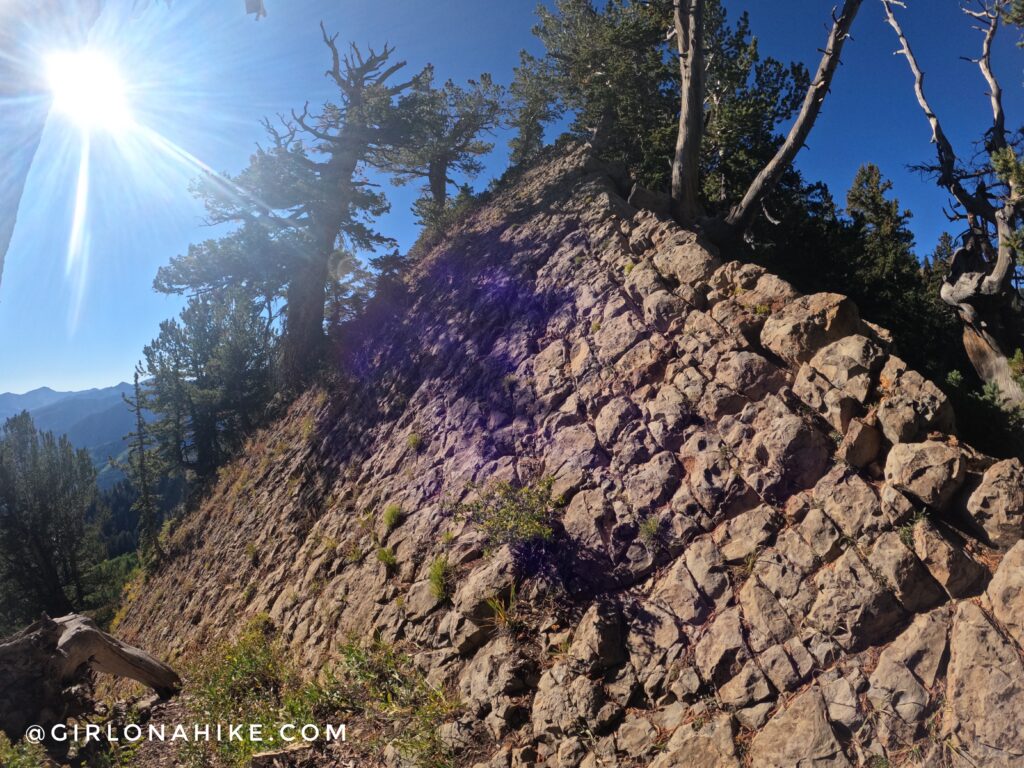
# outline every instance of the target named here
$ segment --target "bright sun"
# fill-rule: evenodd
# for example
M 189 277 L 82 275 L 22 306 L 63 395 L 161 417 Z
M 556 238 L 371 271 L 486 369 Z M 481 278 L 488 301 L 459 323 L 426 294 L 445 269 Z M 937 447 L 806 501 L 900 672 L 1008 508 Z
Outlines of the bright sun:
M 75 51 L 58 52 L 49 56 L 46 62 L 48 81 L 54 100 L 53 104 L 54 110 L 68 118 L 84 131 L 99 130 L 116 132 L 131 126 L 132 120 L 125 84 L 114 61 L 109 57 L 98 51 L 84 49 Z

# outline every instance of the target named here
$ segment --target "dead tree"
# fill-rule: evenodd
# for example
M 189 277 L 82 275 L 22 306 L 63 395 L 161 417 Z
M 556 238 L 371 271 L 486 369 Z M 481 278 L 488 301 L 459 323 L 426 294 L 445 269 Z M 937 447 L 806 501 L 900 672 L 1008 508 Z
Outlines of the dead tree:
M 672 168 L 671 190 L 673 215 L 681 224 L 692 225 L 704 215 L 700 200 L 700 182 L 699 175 L 700 153 L 704 129 L 705 61 L 703 43 L 704 0 L 674 0 L 673 15 L 681 81 L 681 91 L 679 124 Z
M 91 695 L 94 672 L 99 672 L 137 680 L 166 698 L 180 690 L 181 680 L 175 671 L 143 651 L 121 642 L 99 629 L 90 618 L 72 614 L 55 620 L 45 617 L 9 638 L 0 640 L 0 729 L 12 740 L 20 739 L 29 725 L 49 726 L 90 711 L 92 704 Z
M 895 54 L 904 56 L 914 78 L 914 93 L 931 129 L 937 155 L 937 164 L 922 167 L 954 198 L 954 219 L 968 222 L 965 246 L 954 253 L 940 294 L 944 302 L 955 308 L 963 324 L 963 342 L 968 356 L 979 377 L 988 384 L 995 384 L 1009 404 L 1024 405 L 1024 393 L 1009 364 L 1009 357 L 1021 344 L 1021 299 L 1013 285 L 1016 260 L 1016 233 L 1024 203 L 1019 155 L 1008 140 L 1002 90 L 991 66 L 991 48 L 1008 4 L 1005 0 L 980 0 L 975 8 L 963 8 L 983 36 L 980 58 L 975 60 L 987 85 L 993 123 L 984 136 L 984 158 L 973 166 L 962 165 L 924 91 L 925 76 L 893 9 L 904 4 L 895 0 L 881 0 L 888 22 L 901 44 Z
M 766 196 L 773 190 L 804 144 L 815 123 L 832 83 L 846 41 L 863 0 L 846 0 L 838 15 L 833 11 L 833 23 L 814 78 L 810 84 L 797 117 L 788 134 L 776 153 L 755 178 L 740 201 L 723 217 L 713 220 L 704 219 L 700 203 L 699 160 L 704 127 L 703 113 L 705 97 L 704 71 L 705 67 L 702 36 L 704 0 L 674 0 L 674 28 L 682 83 L 679 127 L 672 167 L 672 213 L 680 223 L 688 226 L 699 222 L 712 238 L 720 241 L 737 239 L 749 229 Z

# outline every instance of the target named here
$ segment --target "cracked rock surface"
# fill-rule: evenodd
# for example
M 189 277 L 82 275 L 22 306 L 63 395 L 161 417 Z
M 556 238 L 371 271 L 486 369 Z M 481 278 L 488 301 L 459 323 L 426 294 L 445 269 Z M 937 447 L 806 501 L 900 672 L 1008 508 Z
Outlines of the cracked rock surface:
M 908 368 L 849 299 L 834 293 L 804 296 L 760 266 L 740 263 L 665 219 L 627 206 L 618 181 L 582 149 L 563 149 L 489 200 L 418 261 L 401 297 L 376 302 L 344 353 L 345 382 L 334 391 L 309 391 L 278 424 L 256 436 L 199 509 L 183 520 L 170 544 L 168 562 L 127 609 L 119 634 L 161 655 L 185 656 L 233 633 L 256 613 L 267 612 L 307 671 L 316 672 L 352 634 L 406 644 L 434 683 L 457 691 L 470 750 L 456 747 L 455 762 L 485 768 L 607 766 L 1024 766 L 1024 530 L 1020 464 L 984 457 L 955 438 L 955 415 L 939 388 Z M 451 513 L 452 504 L 495 480 L 523 484 L 546 475 L 562 500 L 552 542 L 534 559 L 508 548 L 489 551 L 474 526 Z M 457 572 L 452 600 L 438 599 L 429 587 L 429 566 L 443 554 Z M 493 618 L 493 598 L 508 599 L 514 590 L 523 628 L 509 634 Z M 401 521 L 388 532 L 375 522 L 388 504 L 401 507 Z M 392 548 L 398 563 L 391 573 L 372 556 L 377 545 Z

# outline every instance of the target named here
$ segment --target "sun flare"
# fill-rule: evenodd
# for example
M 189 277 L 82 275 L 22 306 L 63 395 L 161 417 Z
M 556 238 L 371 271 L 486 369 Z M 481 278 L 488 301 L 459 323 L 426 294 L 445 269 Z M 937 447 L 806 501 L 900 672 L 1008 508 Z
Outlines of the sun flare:
M 66 117 L 84 131 L 101 130 L 112 132 L 122 131 L 133 124 L 125 83 L 113 59 L 99 51 L 84 49 L 82 50 L 58 52 L 49 56 L 46 63 L 49 86 L 53 96 L 53 107 L 56 112 Z

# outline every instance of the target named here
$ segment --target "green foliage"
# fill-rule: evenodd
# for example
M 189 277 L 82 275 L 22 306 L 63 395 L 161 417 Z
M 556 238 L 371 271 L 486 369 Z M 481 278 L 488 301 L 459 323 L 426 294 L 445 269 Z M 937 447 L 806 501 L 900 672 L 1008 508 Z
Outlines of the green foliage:
M 1024 458 L 1024 409 L 1007 406 L 1004 397 L 994 384 L 984 386 L 979 389 L 972 386 L 960 371 L 953 371 L 947 376 L 944 389 L 950 397 L 956 413 L 958 430 L 963 438 L 974 447 L 986 453 L 999 457 L 1019 456 Z
M 1024 388 L 1024 352 L 1019 348 L 1015 350 L 1013 357 L 1009 360 L 1012 376 Z
M 386 571 L 389 575 L 397 569 L 398 565 L 398 561 L 395 553 L 391 548 L 382 546 L 377 549 L 376 556 L 378 561 L 384 566 Z
M 0 765 L 4 768 L 38 768 L 51 764 L 42 746 L 31 744 L 24 740 L 15 745 L 0 731 Z
M 134 579 L 138 577 L 141 572 L 139 556 L 133 551 L 97 563 L 87 571 L 85 578 L 90 587 L 86 602 L 91 615 L 100 626 L 106 628 L 110 626 L 122 601 L 124 589 Z
M 38 618 L 43 611 L 56 616 L 87 608 L 93 587 L 88 576 L 105 555 L 99 538 L 99 523 L 88 518 L 96 498 L 96 472 L 87 451 L 75 449 L 66 437 L 38 431 L 30 415 L 25 412 L 7 420 L 0 429 L 0 635 Z
M 411 657 L 392 645 L 376 640 L 366 647 L 351 643 L 342 648 L 342 662 L 337 679 L 344 681 L 342 693 L 347 705 L 369 724 L 369 730 L 378 734 L 391 734 L 390 743 L 409 764 L 422 768 L 450 768 L 455 765 L 453 755 L 441 738 L 441 726 L 455 715 L 459 708 L 457 700 L 442 689 L 432 685 L 415 665 Z M 380 754 L 386 742 L 383 736 L 366 745 L 369 751 Z
M 406 444 L 409 449 L 414 452 L 418 452 L 423 445 L 423 437 L 417 433 L 413 432 L 407 437 Z
M 235 642 L 222 644 L 205 655 L 195 667 L 189 680 L 186 700 L 198 722 L 259 724 L 262 728 L 262 741 L 248 741 L 248 729 L 243 729 L 245 740 L 192 743 L 185 748 L 183 757 L 187 765 L 239 768 L 249 765 L 250 757 L 256 752 L 287 746 L 279 738 L 279 727 L 286 723 L 323 723 L 347 711 L 347 701 L 341 692 L 339 681 L 329 674 L 319 681 L 307 682 L 302 679 L 276 635 L 269 617 L 261 614 L 248 624 Z
M 154 471 L 177 473 L 191 472 L 201 479 L 210 479 L 218 468 L 241 448 L 245 436 L 256 427 L 271 395 L 275 336 L 261 315 L 260 307 L 237 291 L 218 295 L 203 295 L 190 300 L 178 319 L 162 322 L 159 336 L 144 349 L 140 372 L 146 380 L 141 392 L 141 406 L 156 416 L 148 430 L 154 442 Z
M 411 89 L 399 99 L 396 115 L 401 122 L 404 139 L 401 143 L 381 146 L 375 149 L 373 164 L 392 175 L 393 182 L 400 185 L 419 179 L 425 180 L 424 195 L 414 208 L 421 221 L 436 228 L 443 226 L 448 213 L 448 187 L 455 184 L 454 173 L 472 179 L 484 169 L 479 158 L 493 150 L 493 144 L 479 138 L 498 127 L 504 113 L 504 89 L 486 73 L 462 87 L 449 80 L 439 87 L 434 86 L 434 69 L 429 66 L 415 80 Z M 463 187 L 464 196 L 471 199 L 471 191 Z
M 397 504 L 392 503 L 388 505 L 385 509 L 382 516 L 382 522 L 386 532 L 390 532 L 396 528 L 401 522 L 403 515 L 401 507 Z
M 657 543 L 661 532 L 661 521 L 656 515 L 652 515 L 643 519 L 639 526 L 638 535 L 641 541 L 649 547 Z
M 356 253 L 394 245 L 374 228 L 374 220 L 389 209 L 386 197 L 364 179 L 367 172 L 386 153 L 395 153 L 412 143 L 411 125 L 398 109 L 398 98 L 414 84 L 429 80 L 427 72 L 403 83 L 396 76 L 405 63 L 392 61 L 393 48 L 364 52 L 352 45 L 349 53 L 341 56 L 335 39 L 327 37 L 333 82 L 338 88 L 313 116 L 306 109 L 279 124 L 264 121 L 268 142 L 253 154 L 247 167 L 232 177 L 205 175 L 194 189 L 205 205 L 209 222 L 236 226 L 226 236 L 194 246 L 158 274 L 156 289 L 197 297 L 236 289 L 266 312 L 267 327 L 284 320 L 281 365 L 282 379 L 293 390 L 303 386 L 318 372 L 326 350 L 324 325 L 336 329 L 361 309 L 372 286 L 371 276 Z
M 439 555 L 432 561 L 428 571 L 428 580 L 432 596 L 439 601 L 445 601 L 449 599 L 454 586 L 455 569 L 446 555 Z
M 662 9 L 646 4 L 612 0 L 599 13 L 588 0 L 556 0 L 551 6 L 539 5 L 534 33 L 544 46 L 544 55 L 538 58 L 523 50 L 511 89 L 515 110 L 512 122 L 518 133 L 511 145 L 513 163 L 530 159 L 540 148 L 544 125 L 572 113 L 571 131 L 583 137 L 597 131 L 609 158 L 625 161 L 645 183 L 651 183 L 652 177 L 663 178 L 673 136 L 677 96 L 672 92 L 673 68 L 665 58 L 665 15 Z
M 552 498 L 551 494 L 554 479 L 549 477 L 524 486 L 516 486 L 506 481 L 499 482 L 483 488 L 477 488 L 478 497 L 475 501 L 459 504 L 455 514 L 462 517 L 478 528 L 484 535 L 485 550 L 491 551 L 505 545 L 520 547 L 550 540 L 554 534 L 552 526 L 557 508 L 561 506 L 561 500 Z
M 514 635 L 525 629 L 525 621 L 520 615 L 515 586 L 513 585 L 506 600 L 499 596 L 489 598 L 485 601 L 491 613 L 490 621 L 498 632 Z
M 680 77 L 674 40 L 667 39 L 665 32 L 672 28 L 672 3 L 664 0 L 643 3 L 613 0 L 595 5 L 591 0 L 561 0 L 538 7 L 534 32 L 544 47 L 543 57 L 522 52 L 511 90 L 514 107 L 512 122 L 517 134 L 511 143 L 513 164 L 524 162 L 540 151 L 544 126 L 572 114 L 571 133 L 588 138 L 594 134 L 605 157 L 624 163 L 643 185 L 654 188 L 667 186 L 677 127 Z M 787 65 L 761 55 L 745 13 L 731 24 L 720 1 L 710 0 L 705 5 L 704 39 L 707 65 L 706 132 L 701 152 L 703 191 L 709 210 L 720 210 L 738 199 L 779 144 L 778 128 L 794 115 L 810 81 L 806 69 L 797 63 Z

